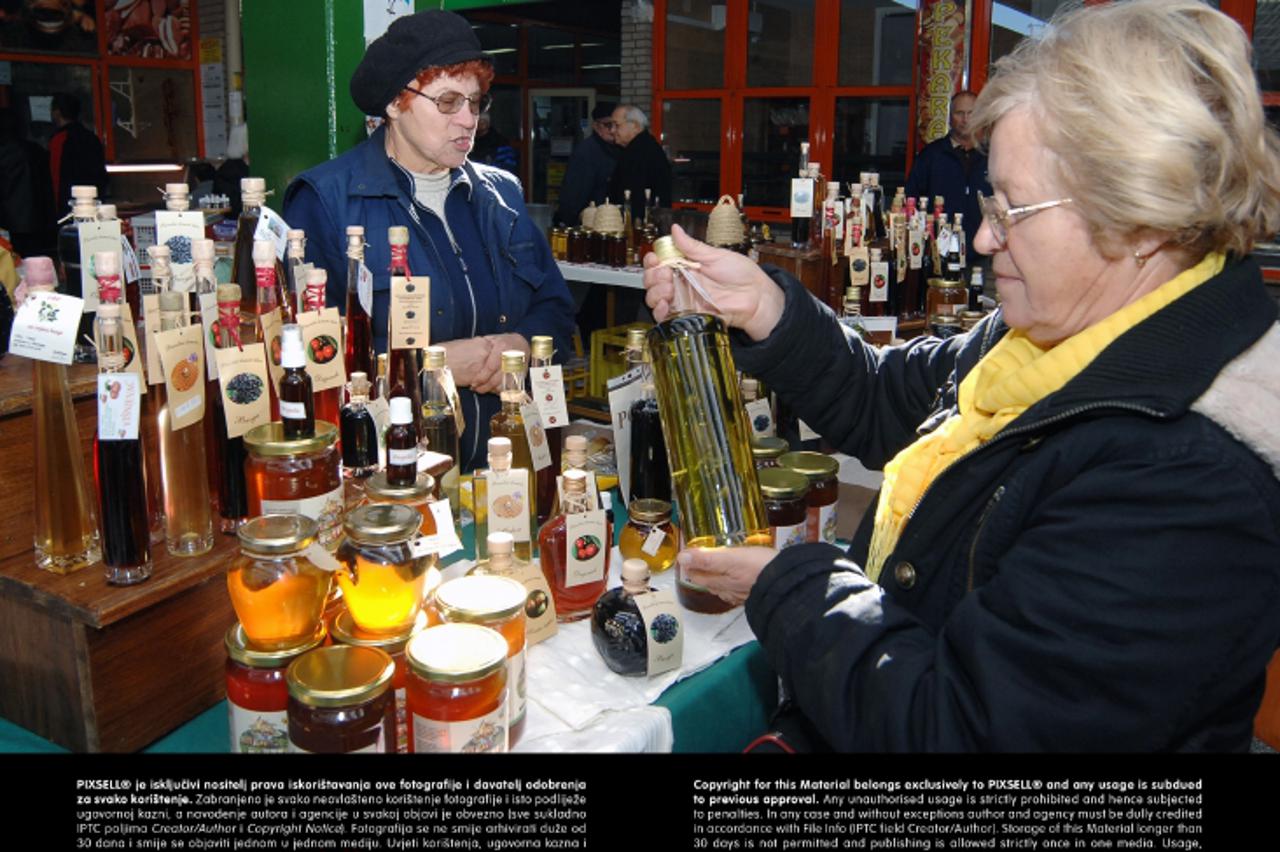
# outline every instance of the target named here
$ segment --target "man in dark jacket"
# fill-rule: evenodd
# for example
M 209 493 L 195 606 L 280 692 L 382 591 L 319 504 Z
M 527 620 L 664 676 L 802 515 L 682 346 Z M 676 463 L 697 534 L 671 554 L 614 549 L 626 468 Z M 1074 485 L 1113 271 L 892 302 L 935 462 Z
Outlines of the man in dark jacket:
M 948 216 L 962 212 L 967 245 L 972 247 L 983 217 L 976 198 L 978 192 L 990 197 L 992 190 L 987 175 L 987 156 L 976 147 L 967 125 L 977 96 L 968 91 L 954 95 L 951 105 L 949 134 L 928 144 L 916 157 L 905 187 L 906 195 L 914 198 L 927 197 L 931 212 L 934 198 L 941 196 L 945 199 L 945 210 Z
M 14 250 L 22 257 L 41 255 L 56 256 L 58 228 L 53 208 L 53 190 L 47 153 L 43 147 L 21 135 L 12 109 L 0 109 L 0 227 L 9 230 Z
M 629 190 L 633 220 L 644 216 L 645 190 L 650 190 L 652 198 L 666 206 L 671 205 L 672 177 L 671 164 L 661 146 L 648 130 L 649 120 L 643 111 L 633 105 L 620 105 L 614 110 L 615 140 L 623 148 L 609 186 L 609 200 L 620 205 L 624 200 L 624 190 Z
M 79 99 L 72 94 L 62 93 L 54 96 L 51 109 L 51 117 L 56 128 L 49 145 L 52 180 L 57 193 L 55 208 L 60 214 L 67 212 L 71 201 L 71 187 L 76 184 L 97 186 L 100 199 L 107 196 L 107 177 L 103 145 L 94 132 L 80 122 L 81 109 Z
M 598 103 L 592 111 L 592 132 L 574 148 L 560 186 L 556 222 L 576 227 L 580 223 L 581 212 L 593 200 L 598 206 L 606 201 L 609 184 L 617 163 L 620 151 L 614 140 L 613 103 Z

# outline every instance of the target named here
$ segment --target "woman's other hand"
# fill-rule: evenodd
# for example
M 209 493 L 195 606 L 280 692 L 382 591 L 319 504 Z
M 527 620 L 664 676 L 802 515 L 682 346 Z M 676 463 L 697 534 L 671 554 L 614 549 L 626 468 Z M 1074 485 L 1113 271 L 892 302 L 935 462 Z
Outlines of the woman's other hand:
M 707 549 L 688 549 L 678 554 L 678 561 L 684 576 L 689 582 L 704 586 L 719 598 L 735 606 L 745 602 L 760 573 L 777 554 L 772 548 L 753 546 Z
M 474 378 L 470 388 L 477 393 L 495 393 L 500 390 L 502 377 L 501 362 L 502 353 L 511 350 L 517 350 L 524 353 L 527 365 L 531 346 L 522 335 L 514 333 L 491 335 L 481 339 L 489 341 L 490 349 L 483 366 Z
M 470 387 L 477 390 L 476 382 L 488 377 L 487 363 L 494 346 L 490 338 L 478 337 L 448 341 L 441 344 L 446 350 L 447 361 L 457 386 L 462 387 Z

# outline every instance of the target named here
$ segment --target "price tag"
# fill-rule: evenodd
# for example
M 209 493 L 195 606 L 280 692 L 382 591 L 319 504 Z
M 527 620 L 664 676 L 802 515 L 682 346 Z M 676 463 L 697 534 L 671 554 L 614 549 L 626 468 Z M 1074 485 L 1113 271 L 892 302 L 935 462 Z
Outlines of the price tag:
M 37 360 L 66 365 L 72 364 L 79 323 L 84 307 L 83 299 L 61 293 L 41 290 L 30 293 L 17 312 L 12 325 L 8 352 Z
M 521 414 L 527 439 L 529 446 L 534 470 L 539 471 L 548 467 L 553 463 L 545 431 L 536 405 L 529 403 L 525 403 L 520 406 Z
M 120 239 L 121 269 L 126 282 L 138 282 L 141 277 L 140 265 L 133 247 L 128 238 L 122 235 Z
M 98 399 L 98 439 L 104 441 L 138 440 L 141 406 L 141 383 L 134 373 L 121 372 L 99 374 L 97 387 Z
M 218 349 L 216 354 L 224 414 L 229 438 L 241 437 L 255 426 L 270 422 L 271 415 L 267 383 L 268 379 L 263 343 L 246 344 L 242 350 L 236 348 Z
M 194 289 L 195 279 L 192 258 L 193 241 L 205 238 L 204 215 L 200 210 L 177 211 L 161 210 L 156 212 L 156 240 L 158 244 L 167 246 L 171 252 L 172 290 L 186 292 Z
M 322 570 L 334 573 L 344 570 L 343 564 L 319 542 L 314 542 L 304 550 L 304 554 L 311 563 Z
M 121 223 L 117 220 L 103 222 L 93 221 L 78 223 L 77 228 L 79 240 L 81 284 L 85 312 L 96 313 L 98 300 L 98 288 L 93 260 L 94 254 L 102 252 L 121 253 Z
M 273 243 L 278 261 L 283 261 L 286 254 L 288 225 L 280 216 L 264 204 L 260 209 L 260 216 L 254 235 L 254 240 L 269 240 Z
M 266 345 L 268 357 L 267 362 L 272 386 L 278 388 L 284 372 L 282 364 L 282 322 L 280 309 L 277 308 L 259 316 L 262 330 L 262 341 Z
M 646 537 L 641 548 L 642 552 L 652 557 L 656 557 L 667 536 L 666 532 L 659 526 L 655 526 Z
M 441 557 L 447 556 L 463 548 L 458 537 L 451 507 L 448 497 L 443 497 L 428 504 L 437 528 L 438 552 Z
M 166 400 L 172 429 L 179 430 L 200 423 L 203 417 L 205 404 L 204 396 L 202 327 L 190 325 L 158 333 L 156 337 L 166 390 Z
M 619 481 L 624 501 L 629 502 L 630 486 L 630 409 L 633 402 L 640 397 L 643 391 L 641 368 L 636 368 L 608 381 L 608 394 Z
M 207 369 L 207 381 L 213 381 L 217 380 L 217 365 L 215 353 L 217 348 L 216 335 L 218 312 L 215 293 L 206 293 L 199 296 L 202 332 L 205 351 L 205 361 Z
M 558 428 L 568 425 L 569 419 L 566 402 L 562 367 L 558 365 L 535 367 L 530 370 L 531 394 L 540 414 L 545 429 Z
M 373 275 L 361 260 L 358 273 L 357 289 L 358 297 L 361 305 L 369 316 L 373 317 Z
M 426 276 L 415 276 L 411 278 L 392 277 L 391 284 L 390 347 L 394 349 L 410 349 L 423 348 L 429 345 L 430 327 L 430 279 Z
M 530 474 L 526 469 L 516 468 L 504 471 L 490 470 L 487 475 L 487 507 L 489 532 L 506 532 L 511 534 L 515 542 L 530 542 Z
M 565 587 L 571 587 L 603 581 L 606 569 L 606 554 L 609 547 L 607 518 L 604 510 L 594 510 L 583 513 L 574 513 L 566 516 Z
M 146 373 L 149 385 L 163 384 L 164 378 L 159 359 L 158 347 L 155 342 L 155 336 L 161 325 L 158 293 L 151 293 L 142 295 L 143 311 L 143 326 L 145 337 L 144 347 L 146 356 Z
M 344 386 L 346 382 L 345 363 L 342 342 L 342 324 L 337 308 L 327 308 L 320 311 L 311 311 L 298 314 L 297 321 L 301 328 L 306 356 L 306 370 L 312 380 L 313 393 Z
M 447 366 L 440 371 L 440 380 L 454 414 L 457 432 L 460 437 L 465 430 L 465 419 L 461 407 L 460 400 L 454 379 L 450 370 Z
M 754 436 L 773 436 L 775 432 L 775 425 L 769 399 L 758 399 L 745 404 L 745 408 Z
M 647 674 L 651 676 L 680 667 L 682 663 L 683 627 L 674 593 L 668 589 L 637 595 L 633 598 L 644 622 L 648 652 Z
M 375 423 L 378 439 L 380 456 L 385 455 L 385 434 L 390 424 L 390 418 L 389 401 L 384 397 L 369 400 L 366 406 Z

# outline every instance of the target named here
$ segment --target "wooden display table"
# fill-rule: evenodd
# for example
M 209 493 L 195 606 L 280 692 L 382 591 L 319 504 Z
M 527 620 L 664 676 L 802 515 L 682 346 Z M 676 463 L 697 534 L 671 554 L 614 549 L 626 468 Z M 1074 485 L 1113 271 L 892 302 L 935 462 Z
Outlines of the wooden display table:
M 78 751 L 131 751 L 141 748 L 224 698 L 224 634 L 235 618 L 225 586 L 225 567 L 237 548 L 234 537 L 220 536 L 212 552 L 199 557 L 178 558 L 168 555 L 163 544 L 153 546 L 154 576 L 131 588 L 107 586 L 101 564 L 63 576 L 37 569 L 33 553 L 33 421 L 31 409 L 31 363 L 10 354 L 0 360 L 0 685 L 0 715 L 67 748 Z M 96 428 L 95 367 L 73 366 L 69 375 L 88 471 L 92 471 L 92 438 Z

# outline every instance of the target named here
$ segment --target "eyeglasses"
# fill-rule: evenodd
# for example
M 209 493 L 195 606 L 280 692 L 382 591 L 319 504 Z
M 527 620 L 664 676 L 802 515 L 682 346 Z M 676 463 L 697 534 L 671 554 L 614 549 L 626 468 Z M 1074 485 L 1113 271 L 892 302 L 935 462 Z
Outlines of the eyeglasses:
M 1006 208 L 997 200 L 978 192 L 977 196 L 981 212 L 999 246 L 1004 247 L 1007 241 L 1008 229 L 1019 221 L 1044 210 L 1073 203 L 1071 198 L 1065 198 L 1012 208 Z
M 600 120 L 596 122 L 603 127 L 611 130 L 616 127 L 616 123 L 611 120 Z
M 470 97 L 455 91 L 449 91 L 436 96 L 428 95 L 421 91 L 407 87 L 403 89 L 433 102 L 441 114 L 450 115 L 458 113 L 462 107 L 463 102 L 467 103 L 471 113 L 475 116 L 488 111 L 492 103 L 492 97 L 488 92 L 475 97 Z

